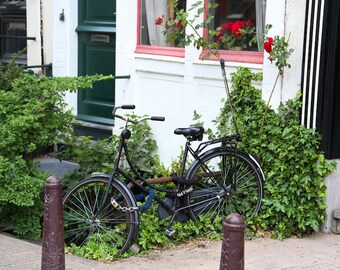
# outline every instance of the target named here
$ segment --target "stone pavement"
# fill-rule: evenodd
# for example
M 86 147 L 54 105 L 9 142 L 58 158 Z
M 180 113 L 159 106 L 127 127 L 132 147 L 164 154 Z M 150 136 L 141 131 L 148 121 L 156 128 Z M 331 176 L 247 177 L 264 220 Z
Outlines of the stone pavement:
M 318 269 L 323 270 L 340 269 L 340 235 L 317 233 L 311 236 L 302 238 L 292 238 L 281 241 L 263 238 L 245 242 L 245 270 L 265 270 L 288 269 L 294 270 L 307 269 Z M 105 263 L 86 260 L 69 254 L 65 256 L 67 270 L 78 270 L 82 269 L 91 270 L 112 270 L 116 269 L 123 270 L 151 270 L 155 269 L 170 270 L 204 270 L 219 269 L 221 248 L 221 242 L 201 240 L 193 243 L 177 246 L 168 250 L 154 251 L 147 255 L 134 257 L 115 262 Z M 0 233 L 0 270 L 39 270 L 41 267 L 41 246 L 37 244 L 17 239 L 7 234 Z

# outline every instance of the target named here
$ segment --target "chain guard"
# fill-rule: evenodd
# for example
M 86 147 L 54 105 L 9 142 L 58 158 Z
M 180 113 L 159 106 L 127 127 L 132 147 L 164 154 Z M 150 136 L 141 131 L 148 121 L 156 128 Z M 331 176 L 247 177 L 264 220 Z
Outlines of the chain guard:
M 159 203 L 158 210 L 158 216 L 160 220 L 162 220 L 171 215 L 173 214 L 170 212 L 164 207 L 160 204 Z M 179 211 L 175 217 L 174 221 L 181 222 L 183 222 L 189 219 L 188 215 L 181 211 L 180 213 Z M 162 202 L 169 206 L 169 208 L 173 208 L 175 200 L 175 198 L 166 198 L 162 200 L 164 201 Z M 176 208 L 181 206 L 179 201 L 177 198 Z

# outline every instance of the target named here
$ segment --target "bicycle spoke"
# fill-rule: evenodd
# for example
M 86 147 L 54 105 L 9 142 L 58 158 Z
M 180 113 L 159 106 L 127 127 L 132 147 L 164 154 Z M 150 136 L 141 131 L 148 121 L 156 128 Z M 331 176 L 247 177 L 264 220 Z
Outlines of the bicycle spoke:
M 93 244 L 107 243 L 118 251 L 123 252 L 128 248 L 132 241 L 132 237 L 137 235 L 139 224 L 136 220 L 137 216 L 132 212 L 123 212 L 111 205 L 110 199 L 114 193 L 117 198 L 120 198 L 120 206 L 128 209 L 136 206 L 127 195 L 127 189 L 124 190 L 118 183 L 114 183 L 110 189 L 109 196 L 104 200 L 105 193 L 107 188 L 107 180 L 88 179 L 81 182 L 72 189 L 66 196 L 64 200 L 64 214 L 65 240 L 66 244 L 74 243 L 79 246 L 85 245 L 89 241 Z
M 194 187 L 194 191 L 189 194 L 186 198 L 188 205 L 196 204 L 191 210 L 191 216 L 197 219 L 198 216 L 209 217 L 213 220 L 217 218 L 226 217 L 229 213 L 236 212 L 241 214 L 247 218 L 251 218 L 255 215 L 259 208 L 263 194 L 262 180 L 259 175 L 258 170 L 247 156 L 227 150 L 222 149 L 205 156 L 201 160 L 196 162 L 188 177 L 196 180 Z

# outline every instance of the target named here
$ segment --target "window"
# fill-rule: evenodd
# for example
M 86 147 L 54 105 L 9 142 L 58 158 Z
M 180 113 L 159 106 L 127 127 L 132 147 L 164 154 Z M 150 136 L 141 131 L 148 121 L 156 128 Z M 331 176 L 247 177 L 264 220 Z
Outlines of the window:
M 156 19 L 159 17 L 164 17 L 164 22 L 171 18 L 175 17 L 175 12 L 174 7 L 171 0 L 139 0 L 139 4 L 138 39 L 138 45 L 136 51 L 138 53 L 142 53 L 158 55 L 163 55 L 180 57 L 184 57 L 184 48 L 177 47 L 175 43 L 168 43 L 163 33 L 164 26 L 156 25 Z M 186 9 L 186 0 L 179 0 L 179 8 Z
M 214 20 L 209 27 L 215 29 L 221 26 L 220 36 L 225 36 L 223 40 L 226 44 L 220 49 L 229 49 L 242 48 L 242 50 L 253 51 L 263 51 L 263 37 L 265 25 L 265 20 L 266 0 L 209 0 L 209 2 L 218 4 L 218 7 L 214 11 Z M 245 30 L 244 34 L 236 30 L 241 28 Z M 251 45 L 248 44 L 252 39 L 253 41 Z
M 140 5 L 140 45 L 163 46 L 177 46 L 172 43 L 167 43 L 165 36 L 162 32 L 166 29 L 164 25 L 155 25 L 156 18 L 163 17 L 164 22 L 170 19 L 175 17 L 175 12 L 173 4 L 171 0 L 140 0 L 141 4 Z M 180 0 L 177 9 L 186 9 L 186 0 Z
M 214 19 L 209 26 L 210 29 L 215 28 L 227 23 L 240 21 L 243 22 L 252 22 L 254 31 L 253 32 L 255 42 L 250 46 L 244 47 L 242 53 L 238 52 L 236 53 L 231 51 L 232 48 L 221 48 L 221 54 L 225 60 L 253 63 L 262 63 L 263 59 L 263 47 L 258 36 L 256 36 L 255 32 L 264 33 L 264 24 L 266 5 L 266 0 L 204 0 L 204 4 L 207 6 L 209 2 L 219 5 L 214 11 Z M 144 53 L 184 57 L 184 48 L 179 48 L 176 43 L 167 42 L 164 34 L 165 26 L 156 25 L 156 18 L 163 17 L 164 23 L 175 16 L 175 10 L 171 0 L 139 0 L 138 39 L 137 53 Z M 186 7 L 187 0 L 178 0 L 178 9 L 186 9 L 191 7 Z
M 263 44 L 262 37 L 264 32 L 265 24 L 266 0 L 205 0 L 205 5 L 207 6 L 209 2 L 213 4 L 218 4 L 218 6 L 214 11 L 214 20 L 209 26 L 210 29 L 215 29 L 220 26 L 225 25 L 228 23 L 234 23 L 238 21 L 245 22 L 252 22 L 254 26 L 254 33 L 257 33 L 254 38 L 255 42 L 250 46 L 243 46 L 242 51 L 236 50 L 240 48 L 232 48 L 232 46 L 221 46 L 219 53 L 224 60 L 232 62 L 240 62 L 260 64 L 263 63 Z M 202 51 L 202 57 L 206 56 L 206 51 Z

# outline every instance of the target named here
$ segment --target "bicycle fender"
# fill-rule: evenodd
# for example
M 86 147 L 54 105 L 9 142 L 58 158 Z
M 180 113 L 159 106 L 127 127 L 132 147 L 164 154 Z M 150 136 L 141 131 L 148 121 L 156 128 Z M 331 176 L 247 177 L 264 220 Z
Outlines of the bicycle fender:
M 108 174 L 96 172 L 95 172 L 93 173 L 92 173 L 90 178 L 92 179 L 93 178 L 99 178 L 97 177 L 102 178 L 110 179 L 110 175 Z
M 262 168 L 255 157 L 253 155 L 249 154 L 248 154 L 250 158 L 258 168 L 261 174 L 263 181 L 266 181 L 266 178 L 263 172 Z
M 253 155 L 244 151 L 241 149 L 233 149 L 236 150 L 238 152 L 243 154 L 249 157 L 260 172 L 261 176 L 264 182 L 266 179 L 266 178 L 263 172 L 262 167 L 259 162 L 259 158 L 257 158 Z
M 200 154 L 200 158 L 204 158 L 206 154 L 207 155 L 211 154 L 213 152 L 226 149 L 232 152 L 240 153 L 244 155 L 249 157 L 254 164 L 258 169 L 263 180 L 264 182 L 266 179 L 261 166 L 257 160 L 254 156 L 240 149 L 236 148 L 228 148 L 221 146 L 223 147 L 216 147 L 205 152 L 201 155 Z M 190 175 L 190 173 L 192 169 L 198 161 L 193 162 L 187 171 L 187 175 Z
M 137 203 L 135 197 L 132 192 L 128 187 L 126 187 L 128 186 L 117 178 L 115 177 L 111 180 L 121 186 L 126 192 L 128 195 L 132 203 L 133 208 L 134 207 L 137 207 Z M 138 211 L 134 211 L 132 212 L 135 217 L 135 219 L 137 222 L 136 227 L 137 225 L 137 229 L 132 237 L 132 241 L 133 241 L 137 238 L 139 233 L 140 219 Z M 111 175 L 103 173 L 95 172 L 96 173 L 92 173 L 90 178 L 103 178 L 108 180 L 106 181 L 109 181 L 111 177 Z

